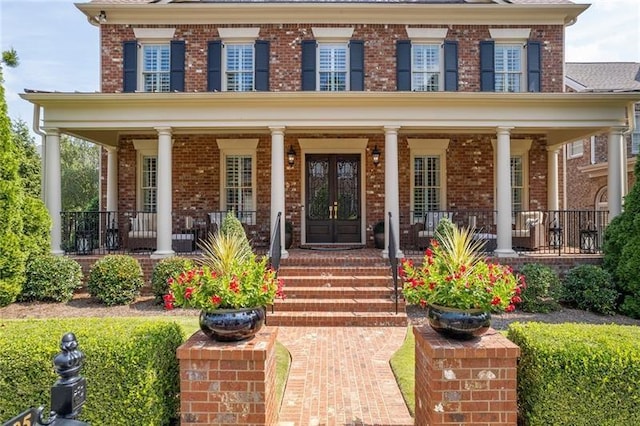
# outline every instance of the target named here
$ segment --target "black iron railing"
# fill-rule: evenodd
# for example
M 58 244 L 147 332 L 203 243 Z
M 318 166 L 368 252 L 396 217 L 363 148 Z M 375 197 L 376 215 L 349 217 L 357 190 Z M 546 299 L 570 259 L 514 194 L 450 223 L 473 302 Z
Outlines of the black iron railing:
M 274 232 L 273 236 L 271 240 L 269 252 L 269 264 L 277 273 L 280 266 L 282 246 L 281 245 L 281 212 L 278 212 L 275 223 L 274 228 Z

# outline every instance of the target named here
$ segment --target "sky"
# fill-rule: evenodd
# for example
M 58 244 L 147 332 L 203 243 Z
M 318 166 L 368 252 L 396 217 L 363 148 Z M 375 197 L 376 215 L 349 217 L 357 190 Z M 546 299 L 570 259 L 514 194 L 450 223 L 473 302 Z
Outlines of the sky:
M 70 92 L 76 91 L 85 92 L 99 91 L 99 59 L 98 28 L 88 23 L 83 14 L 74 6 L 74 2 L 87 2 L 82 0 L 0 0 L 0 48 L 3 51 L 13 47 L 17 52 L 21 63 L 16 69 L 4 68 L 5 94 L 10 116 L 13 120 L 22 119 L 31 127 L 33 114 L 33 108 L 31 104 L 19 98 L 18 94 L 30 89 Z M 573 0 L 577 3 L 591 3 L 591 7 L 580 16 L 577 23 L 567 28 L 566 57 L 567 62 L 640 62 L 640 0 Z

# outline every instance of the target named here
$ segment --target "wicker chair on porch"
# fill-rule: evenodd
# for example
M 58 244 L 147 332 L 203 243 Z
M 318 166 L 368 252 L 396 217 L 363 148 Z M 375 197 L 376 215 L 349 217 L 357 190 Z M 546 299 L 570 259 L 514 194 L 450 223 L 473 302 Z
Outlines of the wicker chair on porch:
M 512 231 L 512 246 L 515 248 L 531 250 L 535 250 L 542 247 L 546 244 L 546 236 L 545 215 L 542 211 L 524 211 L 516 213 L 515 225 Z
M 429 246 L 432 238 L 434 237 L 435 231 L 441 219 L 446 218 L 451 219 L 453 215 L 453 212 L 437 211 L 427 211 L 422 222 L 418 222 L 412 225 L 412 235 L 415 249 L 421 250 Z
M 134 217 L 130 218 L 129 226 L 129 230 L 126 236 L 127 240 L 125 245 L 128 250 L 156 250 L 157 234 L 157 218 L 156 213 L 144 213 L 140 212 Z

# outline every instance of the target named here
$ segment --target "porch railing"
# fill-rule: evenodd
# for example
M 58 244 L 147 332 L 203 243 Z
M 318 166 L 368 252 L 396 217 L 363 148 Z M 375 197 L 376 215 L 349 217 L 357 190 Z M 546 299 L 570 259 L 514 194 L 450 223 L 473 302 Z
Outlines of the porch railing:
M 551 254 L 555 255 L 602 254 L 604 231 L 609 221 L 608 211 L 586 210 L 532 210 L 514 212 L 512 216 L 512 248 L 520 254 Z M 458 226 L 470 228 L 474 233 L 474 237 L 483 242 L 484 250 L 489 253 L 496 249 L 497 233 L 497 210 L 450 210 L 449 211 L 411 212 L 408 217 L 401 217 L 401 246 L 403 252 L 411 254 L 421 254 L 428 245 L 442 217 L 447 217 Z
M 157 217 L 155 213 L 139 211 L 108 211 L 68 212 L 61 212 L 62 226 L 62 248 L 66 254 L 99 255 L 114 253 L 150 253 L 156 250 L 157 240 Z M 199 241 L 206 239 L 209 233 L 215 232 L 228 212 L 224 211 L 193 211 L 172 214 L 172 249 L 178 253 L 199 253 Z M 240 220 L 255 251 L 259 253 L 266 253 L 269 240 L 269 224 L 260 222 L 257 211 L 233 212 Z

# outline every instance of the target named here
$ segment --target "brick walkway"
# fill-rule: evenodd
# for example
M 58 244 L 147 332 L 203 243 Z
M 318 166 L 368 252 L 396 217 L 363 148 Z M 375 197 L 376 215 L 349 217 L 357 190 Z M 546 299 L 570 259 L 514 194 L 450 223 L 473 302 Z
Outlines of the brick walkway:
M 401 327 L 279 327 L 278 340 L 288 348 L 292 357 L 291 369 L 279 416 L 279 426 L 388 425 L 413 425 L 414 421 L 405 405 L 389 365 L 389 359 L 402 344 L 407 328 Z

